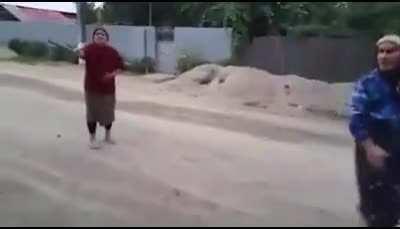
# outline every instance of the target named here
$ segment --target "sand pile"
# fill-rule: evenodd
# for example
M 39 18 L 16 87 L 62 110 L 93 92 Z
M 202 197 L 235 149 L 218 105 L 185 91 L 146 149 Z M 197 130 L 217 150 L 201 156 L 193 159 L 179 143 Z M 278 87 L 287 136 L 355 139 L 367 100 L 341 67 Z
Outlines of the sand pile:
M 287 96 L 287 101 L 292 104 L 297 104 L 309 109 L 314 110 L 335 110 L 336 106 L 336 100 L 335 93 L 333 89 L 330 84 L 321 81 L 305 79 L 295 75 L 288 75 L 284 76 L 281 76 L 281 82 L 275 85 L 280 88 L 284 88 L 284 84 L 289 86 L 289 92 Z M 281 103 L 285 101 L 278 100 L 277 103 Z
M 190 90 L 195 90 L 194 88 L 202 88 L 205 94 L 212 96 L 219 96 L 240 101 L 244 105 L 263 107 L 274 107 L 274 109 L 289 107 L 294 107 L 315 112 L 321 112 L 336 113 L 342 115 L 346 115 L 346 103 L 351 92 L 352 84 L 331 84 L 316 80 L 310 80 L 294 75 L 275 75 L 268 72 L 254 68 L 233 66 L 223 67 L 212 64 L 197 67 L 181 75 L 170 83 L 184 91 L 186 87 Z
M 242 104 L 261 107 L 266 107 L 273 103 L 276 99 L 279 93 L 276 83 L 279 79 L 279 77 L 254 68 L 229 66 L 222 69 L 210 85 L 208 91 L 211 95 L 220 96 L 240 101 Z
M 182 79 L 190 79 L 202 85 L 207 84 L 209 84 L 215 79 L 222 76 L 222 72 L 224 69 L 224 67 L 214 64 L 206 64 L 197 67 L 180 75 L 181 80 Z
M 152 74 L 148 74 L 144 76 L 147 79 L 155 83 L 161 83 L 175 79 L 176 77 L 175 75 L 165 74 L 156 73 Z

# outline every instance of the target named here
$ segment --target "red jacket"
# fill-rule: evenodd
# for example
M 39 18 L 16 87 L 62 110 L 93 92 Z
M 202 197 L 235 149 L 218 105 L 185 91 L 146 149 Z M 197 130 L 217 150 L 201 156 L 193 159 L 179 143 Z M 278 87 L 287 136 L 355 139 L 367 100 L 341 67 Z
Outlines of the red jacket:
M 104 77 L 106 73 L 110 73 L 118 69 L 123 69 L 123 62 L 121 57 L 115 49 L 110 46 L 106 45 L 101 45 L 92 43 L 84 48 L 84 58 L 86 62 L 85 69 L 85 80 L 84 87 L 86 92 L 90 92 L 104 94 L 115 94 L 115 79 L 111 79 L 105 80 Z

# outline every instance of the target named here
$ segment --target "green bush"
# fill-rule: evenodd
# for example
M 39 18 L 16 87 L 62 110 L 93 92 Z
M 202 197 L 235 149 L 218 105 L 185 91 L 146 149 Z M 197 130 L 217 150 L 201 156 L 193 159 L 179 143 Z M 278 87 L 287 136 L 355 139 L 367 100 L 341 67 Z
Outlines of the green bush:
M 35 41 L 26 41 L 17 39 L 13 39 L 9 42 L 8 47 L 19 55 L 21 56 L 32 57 L 42 58 L 47 56 L 49 52 L 49 48 L 46 43 Z
M 36 57 L 40 58 L 43 57 L 47 57 L 49 53 L 49 48 L 47 44 L 46 43 L 34 41 L 35 42 L 28 42 L 27 46 L 26 47 L 24 51 L 23 49 L 23 55 L 25 55 L 31 57 Z
M 50 59 L 54 61 L 60 61 L 64 60 L 66 53 L 63 48 L 56 46 L 52 47 L 51 46 L 50 53 Z
M 10 40 L 8 44 L 8 48 L 16 53 L 16 54 L 21 55 L 22 55 L 23 51 L 26 48 L 23 46 L 26 46 L 26 42 L 21 41 L 23 40 L 17 39 L 14 39 Z
M 289 34 L 293 35 L 297 37 L 312 37 L 321 36 L 326 37 L 341 38 L 352 37 L 355 33 L 354 31 L 349 28 L 341 27 L 318 25 L 303 25 L 301 26 L 297 26 L 290 29 L 289 30 Z
M 141 59 L 137 59 L 131 60 L 126 62 L 125 65 L 126 70 L 130 71 L 130 72 L 142 74 L 146 73 L 146 70 L 148 71 L 147 73 L 151 73 L 155 72 L 155 64 L 156 66 L 155 60 L 150 57 L 146 57 Z
M 70 50 L 63 47 L 57 46 L 53 46 L 50 50 L 49 59 L 53 61 L 65 61 L 70 63 L 74 63 L 74 64 L 78 63 L 79 59 L 78 55 L 74 52 Z
M 289 34 L 291 34 L 298 37 L 311 37 L 320 36 L 326 34 L 328 30 L 327 26 L 319 25 L 300 25 L 302 26 L 297 26 L 290 29 L 289 30 Z
M 35 41 L 28 41 L 17 39 L 12 39 L 8 44 L 9 49 L 14 51 L 16 53 L 21 57 L 34 58 L 38 58 L 42 60 L 45 59 L 49 59 L 53 61 L 66 61 L 72 63 L 78 63 L 78 55 L 74 52 L 60 45 L 54 45 L 50 46 L 46 43 Z
M 197 55 L 186 53 L 187 54 L 183 54 L 178 58 L 177 63 L 177 67 L 179 72 L 182 73 L 192 69 L 200 65 L 210 63 L 202 59 Z
M 217 62 L 217 64 L 225 67 L 228 66 L 237 65 L 239 64 L 239 60 L 236 58 L 233 57 L 231 58 L 220 61 Z
M 347 38 L 354 37 L 358 34 L 356 32 L 349 28 L 332 28 L 331 30 L 327 31 L 325 35 L 328 37 L 335 38 Z

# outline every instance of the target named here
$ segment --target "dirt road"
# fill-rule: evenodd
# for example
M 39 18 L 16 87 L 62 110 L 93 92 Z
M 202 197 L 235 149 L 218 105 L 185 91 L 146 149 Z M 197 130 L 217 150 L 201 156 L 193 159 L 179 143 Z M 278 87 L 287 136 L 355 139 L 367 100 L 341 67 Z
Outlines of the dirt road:
M 353 162 L 352 145 L 343 129 L 345 123 L 328 121 L 320 124 L 332 127 L 328 130 L 321 130 L 312 125 L 304 125 L 303 120 L 283 117 L 265 116 L 257 118 L 234 113 L 230 114 L 197 108 L 166 104 L 162 101 L 141 100 L 133 101 L 126 99 L 119 102 L 115 132 L 118 144 L 112 147 L 108 146 L 98 151 L 88 150 L 82 95 L 78 88 L 63 86 L 57 78 L 44 80 L 2 73 L 0 77 L 0 102 L 3 106 L 0 124 L 2 152 L 0 156 L 0 226 L 19 226 L 23 225 L 42 226 L 101 226 L 166 225 L 191 226 L 214 225 L 287 226 L 354 226 L 359 222 L 355 211 L 356 197 Z M 127 84 L 121 93 L 129 94 Z

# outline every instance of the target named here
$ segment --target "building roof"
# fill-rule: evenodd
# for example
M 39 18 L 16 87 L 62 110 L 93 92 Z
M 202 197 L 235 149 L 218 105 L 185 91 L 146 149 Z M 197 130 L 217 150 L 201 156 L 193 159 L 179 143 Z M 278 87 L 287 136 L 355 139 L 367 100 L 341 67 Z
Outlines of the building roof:
M 12 5 L 4 4 L 0 4 L 2 6 L 21 22 L 44 22 L 42 21 L 51 22 L 72 23 L 76 23 L 75 22 L 76 13 L 68 13 L 52 10 L 39 9 L 28 7 Z

